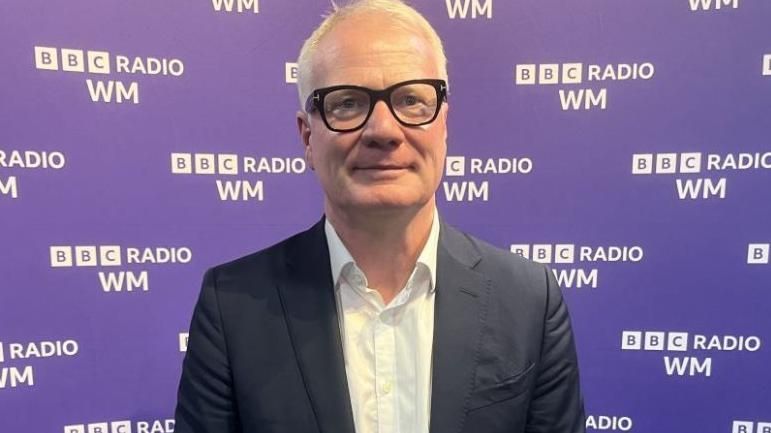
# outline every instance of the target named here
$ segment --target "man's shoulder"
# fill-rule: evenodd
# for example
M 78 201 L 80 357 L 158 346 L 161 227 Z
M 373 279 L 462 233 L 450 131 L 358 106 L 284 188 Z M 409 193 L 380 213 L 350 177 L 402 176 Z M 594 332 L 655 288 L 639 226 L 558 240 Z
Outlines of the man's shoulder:
M 445 223 L 444 227 L 447 232 L 447 238 L 453 242 L 458 243 L 457 240 L 460 236 L 467 241 L 468 245 L 476 251 L 481 259 L 480 265 L 487 261 L 487 266 L 491 266 L 496 268 L 517 269 L 523 269 L 532 272 L 538 272 L 542 273 L 546 268 L 544 264 L 533 261 L 518 254 L 511 252 L 450 225 Z
M 320 222 L 312 227 L 297 233 L 265 248 L 226 262 L 211 267 L 209 271 L 215 278 L 220 279 L 224 276 L 230 278 L 236 278 L 248 276 L 252 276 L 256 273 L 260 273 L 262 278 L 268 278 L 272 275 L 275 275 L 283 270 L 288 260 L 290 260 L 294 252 L 310 249 L 312 244 L 323 241 L 323 237 L 319 237 L 319 228 Z
M 464 238 L 468 248 L 473 249 L 480 259 L 473 269 L 492 281 L 495 285 L 513 288 L 522 291 L 544 294 L 549 285 L 549 275 L 550 271 L 547 266 L 501 248 L 477 237 L 447 225 L 448 238 L 455 239 L 454 243 L 458 244 L 458 237 Z

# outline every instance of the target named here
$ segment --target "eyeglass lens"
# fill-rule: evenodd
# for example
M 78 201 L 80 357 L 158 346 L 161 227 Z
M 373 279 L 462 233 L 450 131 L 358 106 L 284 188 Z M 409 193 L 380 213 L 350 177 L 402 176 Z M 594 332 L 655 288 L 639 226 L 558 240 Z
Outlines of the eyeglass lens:
M 432 84 L 418 83 L 414 83 L 394 88 L 391 93 L 389 100 L 393 113 L 401 122 L 411 125 L 418 125 L 429 121 L 435 116 L 438 104 L 438 96 L 435 88 Z M 335 129 L 346 129 L 357 128 L 365 122 L 370 110 L 372 102 L 369 93 L 359 89 L 338 89 L 327 94 L 324 99 L 324 113 L 329 126 Z

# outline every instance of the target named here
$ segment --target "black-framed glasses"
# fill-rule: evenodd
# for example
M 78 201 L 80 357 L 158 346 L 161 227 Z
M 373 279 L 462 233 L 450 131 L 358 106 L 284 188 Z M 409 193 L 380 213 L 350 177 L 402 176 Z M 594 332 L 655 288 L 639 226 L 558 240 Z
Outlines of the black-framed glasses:
M 447 100 L 447 86 L 445 81 L 440 79 L 417 79 L 397 83 L 385 89 L 375 90 L 364 87 L 351 85 L 341 85 L 317 89 L 312 92 L 306 101 L 305 108 L 307 113 L 317 110 L 328 129 L 338 132 L 348 132 L 362 128 L 371 115 L 377 102 L 383 100 L 399 123 L 408 126 L 418 126 L 428 124 L 434 121 L 438 115 L 443 101 Z

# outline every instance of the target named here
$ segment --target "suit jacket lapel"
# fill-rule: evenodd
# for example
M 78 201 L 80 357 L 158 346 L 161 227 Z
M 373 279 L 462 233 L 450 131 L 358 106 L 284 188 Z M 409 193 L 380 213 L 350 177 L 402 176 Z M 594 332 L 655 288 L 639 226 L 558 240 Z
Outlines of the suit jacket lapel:
M 486 305 L 491 282 L 472 269 L 481 259 L 476 249 L 467 238 L 447 225 L 442 223 L 437 261 L 437 282 L 435 304 L 430 429 L 430 433 L 451 433 L 460 431 L 466 414 L 469 396 L 473 385 L 482 327 L 486 318 Z
M 334 289 L 331 276 L 329 254 L 324 229 L 324 218 L 311 229 L 299 235 L 286 248 L 287 271 L 286 282 L 279 289 L 283 309 L 298 362 L 317 421 L 321 433 L 355 433 L 346 376 Z

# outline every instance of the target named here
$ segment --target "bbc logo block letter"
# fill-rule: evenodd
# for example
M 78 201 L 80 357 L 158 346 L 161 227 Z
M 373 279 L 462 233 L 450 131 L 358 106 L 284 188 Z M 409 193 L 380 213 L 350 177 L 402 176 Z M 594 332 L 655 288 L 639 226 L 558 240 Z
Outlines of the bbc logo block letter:
M 644 349 L 647 350 L 659 351 L 663 351 L 665 347 L 665 332 L 646 332 L 644 340 Z
M 555 263 L 573 263 L 575 259 L 575 246 L 572 244 L 556 244 L 555 247 Z
M 220 154 L 217 159 L 218 163 L 218 170 L 219 174 L 228 175 L 238 175 L 238 156 L 234 154 Z
M 110 72 L 109 53 L 104 51 L 88 51 L 87 54 L 88 69 L 89 73 L 102 74 L 109 74 Z
M 525 258 L 529 259 L 530 253 L 529 255 L 530 248 L 529 244 L 511 244 L 510 247 L 510 252 L 517 254 Z
M 677 158 L 677 154 L 673 153 L 663 153 L 657 154 L 656 161 L 656 173 L 671 174 L 675 173 L 677 168 L 676 164 Z
M 121 253 L 120 246 L 108 245 L 110 246 L 99 246 L 99 254 L 100 264 L 103 266 L 121 266 Z
M 54 47 L 34 46 L 36 68 L 44 70 L 58 70 L 58 58 L 57 49 Z
M 701 170 L 701 152 L 694 152 L 692 153 L 682 153 L 680 156 L 680 165 L 679 169 L 680 173 L 699 173 Z
M 188 345 L 189 333 L 179 333 L 179 348 L 180 352 L 186 352 L 187 350 Z
M 84 59 L 84 54 L 82 50 L 72 49 L 61 49 L 61 56 L 62 70 L 72 72 L 85 72 Z
M 195 168 L 195 174 L 215 174 L 215 158 L 214 154 L 194 154 Z
M 529 258 L 532 260 L 541 263 L 551 263 L 552 253 L 552 245 L 548 244 L 537 244 L 532 246 L 532 256 Z
M 622 331 L 622 350 L 641 350 L 642 333 L 641 331 Z
M 111 433 L 131 433 L 131 421 L 115 421 L 110 423 Z
M 754 423 L 749 421 L 733 421 L 732 433 L 754 433 Z
M 515 69 L 515 83 L 519 85 L 531 85 L 536 83 L 536 64 L 523 64 L 521 65 L 517 65 Z
M 71 247 L 67 246 L 50 246 L 50 255 L 51 267 L 71 267 L 73 264 L 72 255 L 72 251 Z
M 562 65 L 562 84 L 580 84 L 582 81 L 582 63 L 566 63 Z
M 672 351 L 686 351 L 688 347 L 688 333 L 680 332 L 670 332 L 667 336 L 667 350 Z
M 465 173 L 465 156 L 446 156 L 446 172 L 447 176 L 463 176 Z
M 298 79 L 298 64 L 291 62 L 285 62 L 285 82 L 290 84 L 297 83 Z
M 769 244 L 749 244 L 748 248 L 747 261 L 748 264 L 769 264 Z
M 192 157 L 190 153 L 171 153 L 171 170 L 173 174 L 192 174 Z
M 633 154 L 633 161 L 632 174 L 651 174 L 653 165 L 653 154 Z
M 96 246 L 76 246 L 74 250 L 75 252 L 75 262 L 76 266 L 84 266 L 93 267 L 98 265 L 98 261 L 97 250 Z
M 108 423 L 104 422 L 105 423 L 96 423 L 88 424 L 88 426 L 87 433 L 108 433 L 108 429 L 109 427 Z
M 539 68 L 539 84 L 558 84 L 559 80 L 559 64 L 542 64 Z

